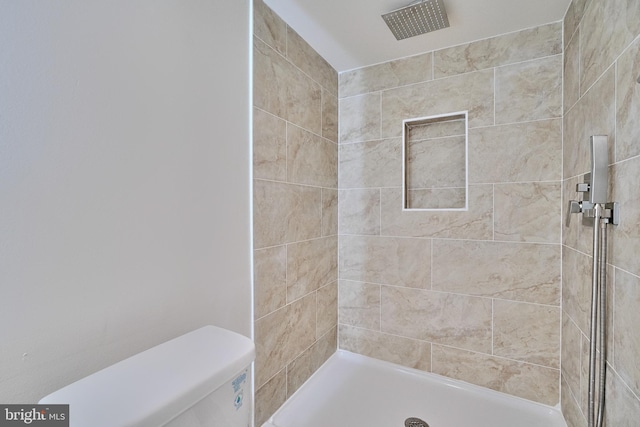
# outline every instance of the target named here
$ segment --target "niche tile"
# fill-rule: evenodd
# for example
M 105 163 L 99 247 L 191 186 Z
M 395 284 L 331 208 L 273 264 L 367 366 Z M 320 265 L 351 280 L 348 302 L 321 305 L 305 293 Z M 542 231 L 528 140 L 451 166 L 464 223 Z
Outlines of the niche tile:
M 616 134 L 616 161 L 621 161 L 636 156 L 640 155 L 640 144 L 637 142 L 640 135 L 640 100 L 640 84 L 636 81 L 640 75 L 640 39 L 637 39 L 620 58 L 617 63 L 616 91 L 617 99 L 616 97 L 617 112 L 616 121 L 617 125 Z

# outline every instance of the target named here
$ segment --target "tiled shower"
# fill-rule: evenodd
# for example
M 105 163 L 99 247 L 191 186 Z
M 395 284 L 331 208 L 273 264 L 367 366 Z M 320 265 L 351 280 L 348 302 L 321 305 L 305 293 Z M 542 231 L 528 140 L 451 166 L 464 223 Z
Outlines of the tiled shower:
M 612 198 L 621 203 L 622 223 L 611 231 L 610 284 L 610 336 L 607 425 L 630 426 L 640 415 L 640 369 L 635 359 L 640 352 L 640 337 L 633 327 L 639 323 L 640 283 L 640 121 L 640 85 L 635 82 L 640 72 L 640 1 L 574 1 L 561 22 L 338 74 L 266 5 L 255 0 L 254 89 L 254 231 L 256 375 L 256 422 L 258 426 L 332 354 L 337 347 L 466 381 L 551 405 L 561 402 L 569 426 L 585 426 L 590 246 L 590 230 L 576 217 L 566 226 L 566 204 L 577 197 L 574 186 L 588 169 L 588 136 L 595 134 L 610 135 Z M 402 211 L 402 119 L 469 110 L 469 210 L 465 212 Z

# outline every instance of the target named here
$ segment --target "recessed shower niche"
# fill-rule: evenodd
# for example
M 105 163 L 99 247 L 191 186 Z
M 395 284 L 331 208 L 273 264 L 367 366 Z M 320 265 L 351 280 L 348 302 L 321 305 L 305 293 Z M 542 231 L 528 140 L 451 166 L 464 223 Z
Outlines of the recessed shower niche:
M 443 210 L 464 211 L 468 209 L 468 111 L 403 120 L 403 210 Z

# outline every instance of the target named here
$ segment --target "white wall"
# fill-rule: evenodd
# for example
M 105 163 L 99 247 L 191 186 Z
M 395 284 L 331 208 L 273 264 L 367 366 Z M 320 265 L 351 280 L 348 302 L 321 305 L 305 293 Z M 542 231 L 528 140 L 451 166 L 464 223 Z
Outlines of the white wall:
M 61 0 L 49 2 L 34 0 L 0 0 L 0 402 L 33 402 L 60 387 L 137 352 L 205 324 L 215 324 L 249 335 L 251 330 L 249 101 L 250 0 Z

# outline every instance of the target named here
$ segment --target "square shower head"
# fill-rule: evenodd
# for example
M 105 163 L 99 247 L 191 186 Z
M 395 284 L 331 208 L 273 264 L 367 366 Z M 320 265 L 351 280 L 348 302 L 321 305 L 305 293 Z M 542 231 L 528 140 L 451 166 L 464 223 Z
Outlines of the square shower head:
M 442 0 L 422 0 L 383 15 L 382 17 L 396 38 L 400 40 L 444 28 L 449 27 L 449 23 L 445 8 Z

